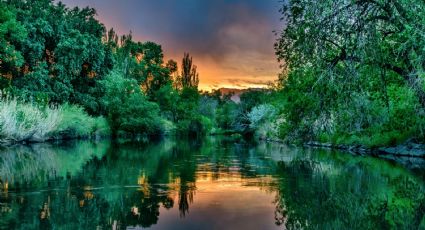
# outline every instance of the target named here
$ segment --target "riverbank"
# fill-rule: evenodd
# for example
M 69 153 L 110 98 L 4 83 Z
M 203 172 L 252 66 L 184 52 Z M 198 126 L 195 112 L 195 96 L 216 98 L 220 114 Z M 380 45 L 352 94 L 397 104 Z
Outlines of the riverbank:
M 406 157 L 412 157 L 425 158 L 425 144 L 420 144 L 409 142 L 399 145 L 390 147 L 386 147 L 370 148 L 364 146 L 358 145 L 340 145 L 328 143 L 323 143 L 310 141 L 304 144 L 304 146 L 325 148 L 336 149 L 350 152 L 361 155 L 367 154 L 370 155 L 374 155 L 381 156 L 390 155 Z
M 362 145 L 349 145 L 339 144 L 327 143 L 316 141 L 308 141 L 300 144 L 305 147 L 321 148 L 340 150 L 349 152 L 358 155 L 366 155 L 381 156 L 390 155 L 404 157 L 408 157 L 425 158 L 425 144 L 421 144 L 410 141 L 397 145 L 393 146 L 373 147 L 369 147 Z M 281 139 L 273 138 L 262 138 L 258 138 L 263 141 L 283 143 L 284 144 L 288 144 Z
M 367 156 L 377 157 L 376 158 L 396 163 L 414 172 L 418 171 L 421 175 L 425 166 L 425 145 L 409 142 L 399 145 L 390 147 L 370 148 L 364 146 L 358 145 L 339 145 L 328 143 L 323 143 L 310 141 L 302 144 L 303 147 L 311 149 L 322 149 L 335 150 L 345 152 L 352 155 Z M 281 140 L 280 139 L 262 138 L 261 141 L 278 143 L 287 145 L 288 144 Z
M 101 116 L 95 117 L 91 116 L 81 107 L 75 105 L 67 104 L 56 106 L 38 105 L 40 104 L 19 101 L 16 99 L 0 99 L 0 145 L 9 145 L 19 143 L 37 143 L 64 139 L 95 138 L 107 136 L 111 135 L 110 127 L 106 118 Z

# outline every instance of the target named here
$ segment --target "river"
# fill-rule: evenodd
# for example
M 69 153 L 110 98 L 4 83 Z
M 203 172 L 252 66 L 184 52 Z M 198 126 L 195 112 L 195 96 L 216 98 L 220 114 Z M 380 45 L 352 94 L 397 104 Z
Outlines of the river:
M 210 137 L 203 139 L 167 139 L 151 143 L 112 143 L 108 141 L 74 141 L 59 143 L 22 145 L 0 149 L 0 229 L 221 229 L 412 229 L 425 228 L 425 218 L 424 177 L 421 169 L 412 170 L 391 161 L 363 156 L 356 156 L 343 152 L 293 147 L 274 143 L 250 143 L 219 137 Z

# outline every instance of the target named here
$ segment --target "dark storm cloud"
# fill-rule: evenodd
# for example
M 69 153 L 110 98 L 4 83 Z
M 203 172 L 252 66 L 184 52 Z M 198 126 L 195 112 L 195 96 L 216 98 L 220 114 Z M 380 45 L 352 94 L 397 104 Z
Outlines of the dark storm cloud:
M 272 30 L 279 30 L 280 26 L 278 9 L 280 4 L 278 0 L 132 0 L 123 1 L 109 0 L 65 0 L 64 3 L 71 6 L 88 6 L 96 8 L 100 19 L 108 27 L 113 27 L 121 34 L 131 31 L 136 39 L 145 40 L 151 40 L 159 43 L 163 46 L 166 56 L 180 60 L 183 53 L 187 51 L 191 53 L 201 72 L 203 71 L 207 75 L 218 74 L 216 81 L 224 74 L 226 78 L 259 77 L 276 75 L 278 65 L 274 56 L 273 45 L 275 38 Z M 210 68 L 220 68 L 214 71 Z M 209 78 L 214 76 L 205 76 Z

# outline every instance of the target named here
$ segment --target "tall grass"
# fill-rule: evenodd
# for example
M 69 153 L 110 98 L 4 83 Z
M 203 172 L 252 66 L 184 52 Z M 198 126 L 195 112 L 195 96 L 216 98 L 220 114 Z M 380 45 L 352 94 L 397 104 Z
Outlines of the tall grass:
M 25 142 L 41 142 L 53 139 L 61 139 L 76 138 L 94 136 L 100 136 L 109 135 L 109 127 L 105 119 L 101 117 L 96 118 L 89 116 L 81 107 L 66 104 L 61 106 L 52 107 L 48 106 L 40 106 L 32 103 L 20 102 L 15 98 L 4 98 L 0 100 L 0 142 L 4 143 Z

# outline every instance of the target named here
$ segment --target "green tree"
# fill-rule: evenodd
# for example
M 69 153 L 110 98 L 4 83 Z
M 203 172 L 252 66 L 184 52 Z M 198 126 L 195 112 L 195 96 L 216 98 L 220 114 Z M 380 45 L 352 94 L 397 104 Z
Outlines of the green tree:
M 172 78 L 171 80 L 173 81 L 173 87 L 176 89 L 178 89 L 178 79 L 179 81 L 178 74 L 178 66 L 177 62 L 172 59 L 170 59 L 166 64 L 166 68 L 168 69 L 170 74 Z
M 23 66 L 12 73 L 12 80 L 11 84 L 16 94 L 28 99 L 47 100 L 51 103 L 63 103 L 68 101 L 82 105 L 92 114 L 98 113 L 99 107 L 100 90 L 96 80 L 100 79 L 113 67 L 113 58 L 108 46 L 104 46 L 102 41 L 105 31 L 104 26 L 95 18 L 96 10 L 89 8 L 78 8 L 68 9 L 61 3 L 55 3 L 50 0 L 38 0 L 34 1 L 7 1 L 7 6 L 16 8 L 16 18 L 28 32 L 28 36 L 21 45 L 16 47 L 23 57 Z
M 331 133 L 341 132 L 348 134 L 370 132 L 374 133 L 391 131 L 388 116 L 392 107 L 389 92 L 390 87 L 409 87 L 416 96 L 417 101 L 410 101 L 416 110 L 412 115 L 418 120 L 423 119 L 422 112 L 425 107 L 424 86 L 421 82 L 424 75 L 423 66 L 425 66 L 424 51 L 424 30 L 425 6 L 423 1 L 405 1 L 401 0 L 383 1 L 327 1 L 317 2 L 309 0 L 294 0 L 283 3 L 282 12 L 285 26 L 275 46 L 278 57 L 282 62 L 283 70 L 282 80 L 285 93 L 288 97 L 288 104 L 285 109 L 288 120 L 285 129 L 302 136 L 313 138 L 324 132 Z M 416 133 L 420 127 L 415 123 L 404 130 L 416 128 Z
M 113 136 L 117 136 L 120 131 L 134 135 L 134 134 L 155 135 L 161 135 L 162 131 L 161 122 L 159 115 L 159 109 L 158 105 L 152 102 L 148 101 L 146 97 L 141 90 L 136 80 L 125 78 L 122 73 L 113 70 L 102 83 L 106 90 L 105 95 L 103 98 L 103 104 L 106 109 Z
M 199 75 L 197 72 L 197 66 L 193 64 L 193 59 L 194 58 L 190 57 L 189 53 L 185 53 L 183 58 L 182 61 L 182 66 L 181 75 L 178 80 L 179 88 L 181 88 L 192 87 L 197 88 L 199 83 Z
M 24 63 L 24 59 L 21 52 L 19 48 L 27 37 L 27 32 L 23 26 L 16 19 L 16 12 L 10 7 L 6 5 L 2 2 L 0 2 L 0 66 L 0 87 L 4 88 L 8 86 L 9 82 L 12 78 L 12 73 L 17 71 Z
M 157 92 L 164 86 L 166 86 L 172 82 L 170 75 L 170 69 L 163 65 L 163 52 L 161 46 L 152 42 L 133 42 L 131 33 L 128 35 L 121 36 L 121 44 L 117 52 L 118 68 L 120 68 L 127 78 L 131 78 L 136 80 L 146 93 L 150 100 L 154 101 L 158 101 L 157 97 Z

